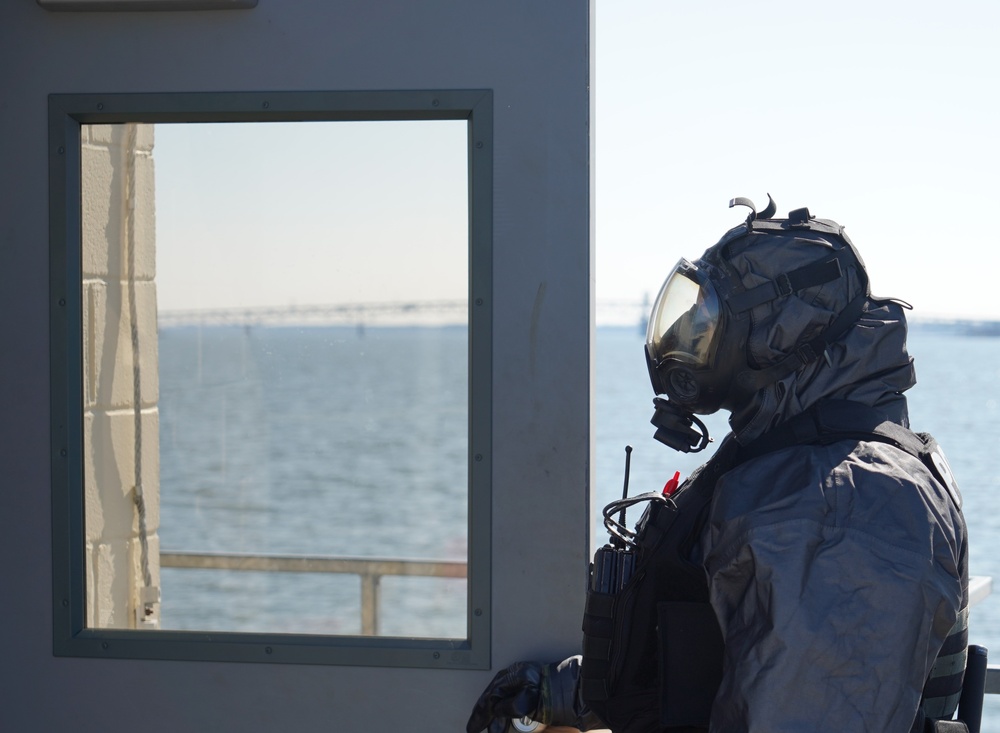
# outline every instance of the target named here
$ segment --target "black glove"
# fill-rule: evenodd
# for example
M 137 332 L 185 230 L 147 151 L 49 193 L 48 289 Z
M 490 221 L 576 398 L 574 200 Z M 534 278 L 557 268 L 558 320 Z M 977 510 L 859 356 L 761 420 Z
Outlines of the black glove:
M 500 671 L 484 691 L 477 702 L 466 726 L 467 733 L 477 733 L 488 729 L 488 733 L 504 733 L 510 719 L 526 717 L 549 726 L 569 726 L 585 730 L 599 726 L 600 722 L 584 705 L 577 692 L 581 657 L 573 656 L 560 663 L 548 664 L 533 662 L 517 662 Z

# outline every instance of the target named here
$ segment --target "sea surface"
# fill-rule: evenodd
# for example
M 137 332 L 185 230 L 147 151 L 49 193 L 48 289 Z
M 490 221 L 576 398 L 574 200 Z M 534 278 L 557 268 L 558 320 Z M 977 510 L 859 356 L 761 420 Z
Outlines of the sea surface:
M 164 327 L 160 332 L 161 550 L 462 560 L 466 557 L 467 339 L 463 328 L 227 327 Z M 1000 338 L 965 324 L 912 324 L 908 344 L 919 382 L 908 394 L 912 428 L 933 433 L 946 452 L 963 493 L 970 538 L 971 574 L 998 578 L 998 592 L 972 610 L 970 641 L 1000 651 L 1000 500 L 996 486 L 1000 470 Z M 162 569 L 162 628 L 348 634 L 360 633 L 360 595 L 357 577 L 288 573 L 258 573 Z M 675 453 L 652 439 L 652 396 L 643 356 L 643 336 L 636 327 L 598 327 L 596 351 L 596 502 L 593 526 L 595 546 L 606 541 L 596 511 L 622 493 L 625 445 L 631 446 L 630 494 L 657 489 L 676 471 L 686 476 L 708 456 Z M 465 637 L 465 581 L 450 579 L 385 578 L 381 587 L 380 633 L 387 635 Z M 1000 730 L 1000 696 L 989 696 L 983 730 Z M 717 414 L 705 421 L 718 441 L 727 432 L 725 417 Z
M 467 555 L 467 337 L 465 328 L 241 327 L 172 327 L 160 331 L 160 539 L 162 552 L 230 553 L 299 556 L 465 560 Z M 169 629 L 341 634 L 361 633 L 360 581 L 357 575 L 162 569 L 161 627 Z M 464 580 L 387 577 L 382 581 L 379 631 L 382 635 L 466 638 L 466 596 Z

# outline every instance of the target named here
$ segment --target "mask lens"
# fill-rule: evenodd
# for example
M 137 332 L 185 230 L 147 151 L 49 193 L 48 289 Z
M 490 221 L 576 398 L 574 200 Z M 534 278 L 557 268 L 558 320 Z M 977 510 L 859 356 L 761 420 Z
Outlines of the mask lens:
M 647 331 L 647 351 L 657 365 L 669 359 L 699 368 L 710 366 L 714 352 L 716 334 L 719 330 L 720 312 L 719 300 L 712 285 L 698 268 L 682 258 L 665 282 L 654 305 Z

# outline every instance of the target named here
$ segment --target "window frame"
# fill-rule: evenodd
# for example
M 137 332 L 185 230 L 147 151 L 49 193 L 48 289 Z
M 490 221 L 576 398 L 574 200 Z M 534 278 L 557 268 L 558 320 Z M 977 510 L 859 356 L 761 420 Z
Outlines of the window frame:
M 470 669 L 489 669 L 491 635 L 492 311 L 493 99 L 492 90 L 430 90 L 424 91 L 223 92 L 219 93 L 53 94 L 49 96 L 49 188 L 51 467 L 53 579 L 53 651 L 56 656 L 111 658 Z M 105 629 L 86 627 L 86 597 L 83 426 L 83 353 L 81 175 L 81 124 L 205 122 L 464 120 L 468 121 L 469 260 L 468 593 L 466 640 L 264 633 Z

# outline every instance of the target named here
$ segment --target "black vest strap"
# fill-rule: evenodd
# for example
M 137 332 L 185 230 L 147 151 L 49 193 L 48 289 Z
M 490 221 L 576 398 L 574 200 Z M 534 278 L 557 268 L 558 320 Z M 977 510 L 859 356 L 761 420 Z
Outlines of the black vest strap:
M 891 444 L 919 458 L 926 452 L 926 443 L 921 437 L 889 419 L 882 411 L 857 402 L 842 400 L 824 400 L 766 433 L 740 450 L 739 463 L 782 448 L 800 444 L 818 443 L 828 444 L 844 440 L 873 440 Z

